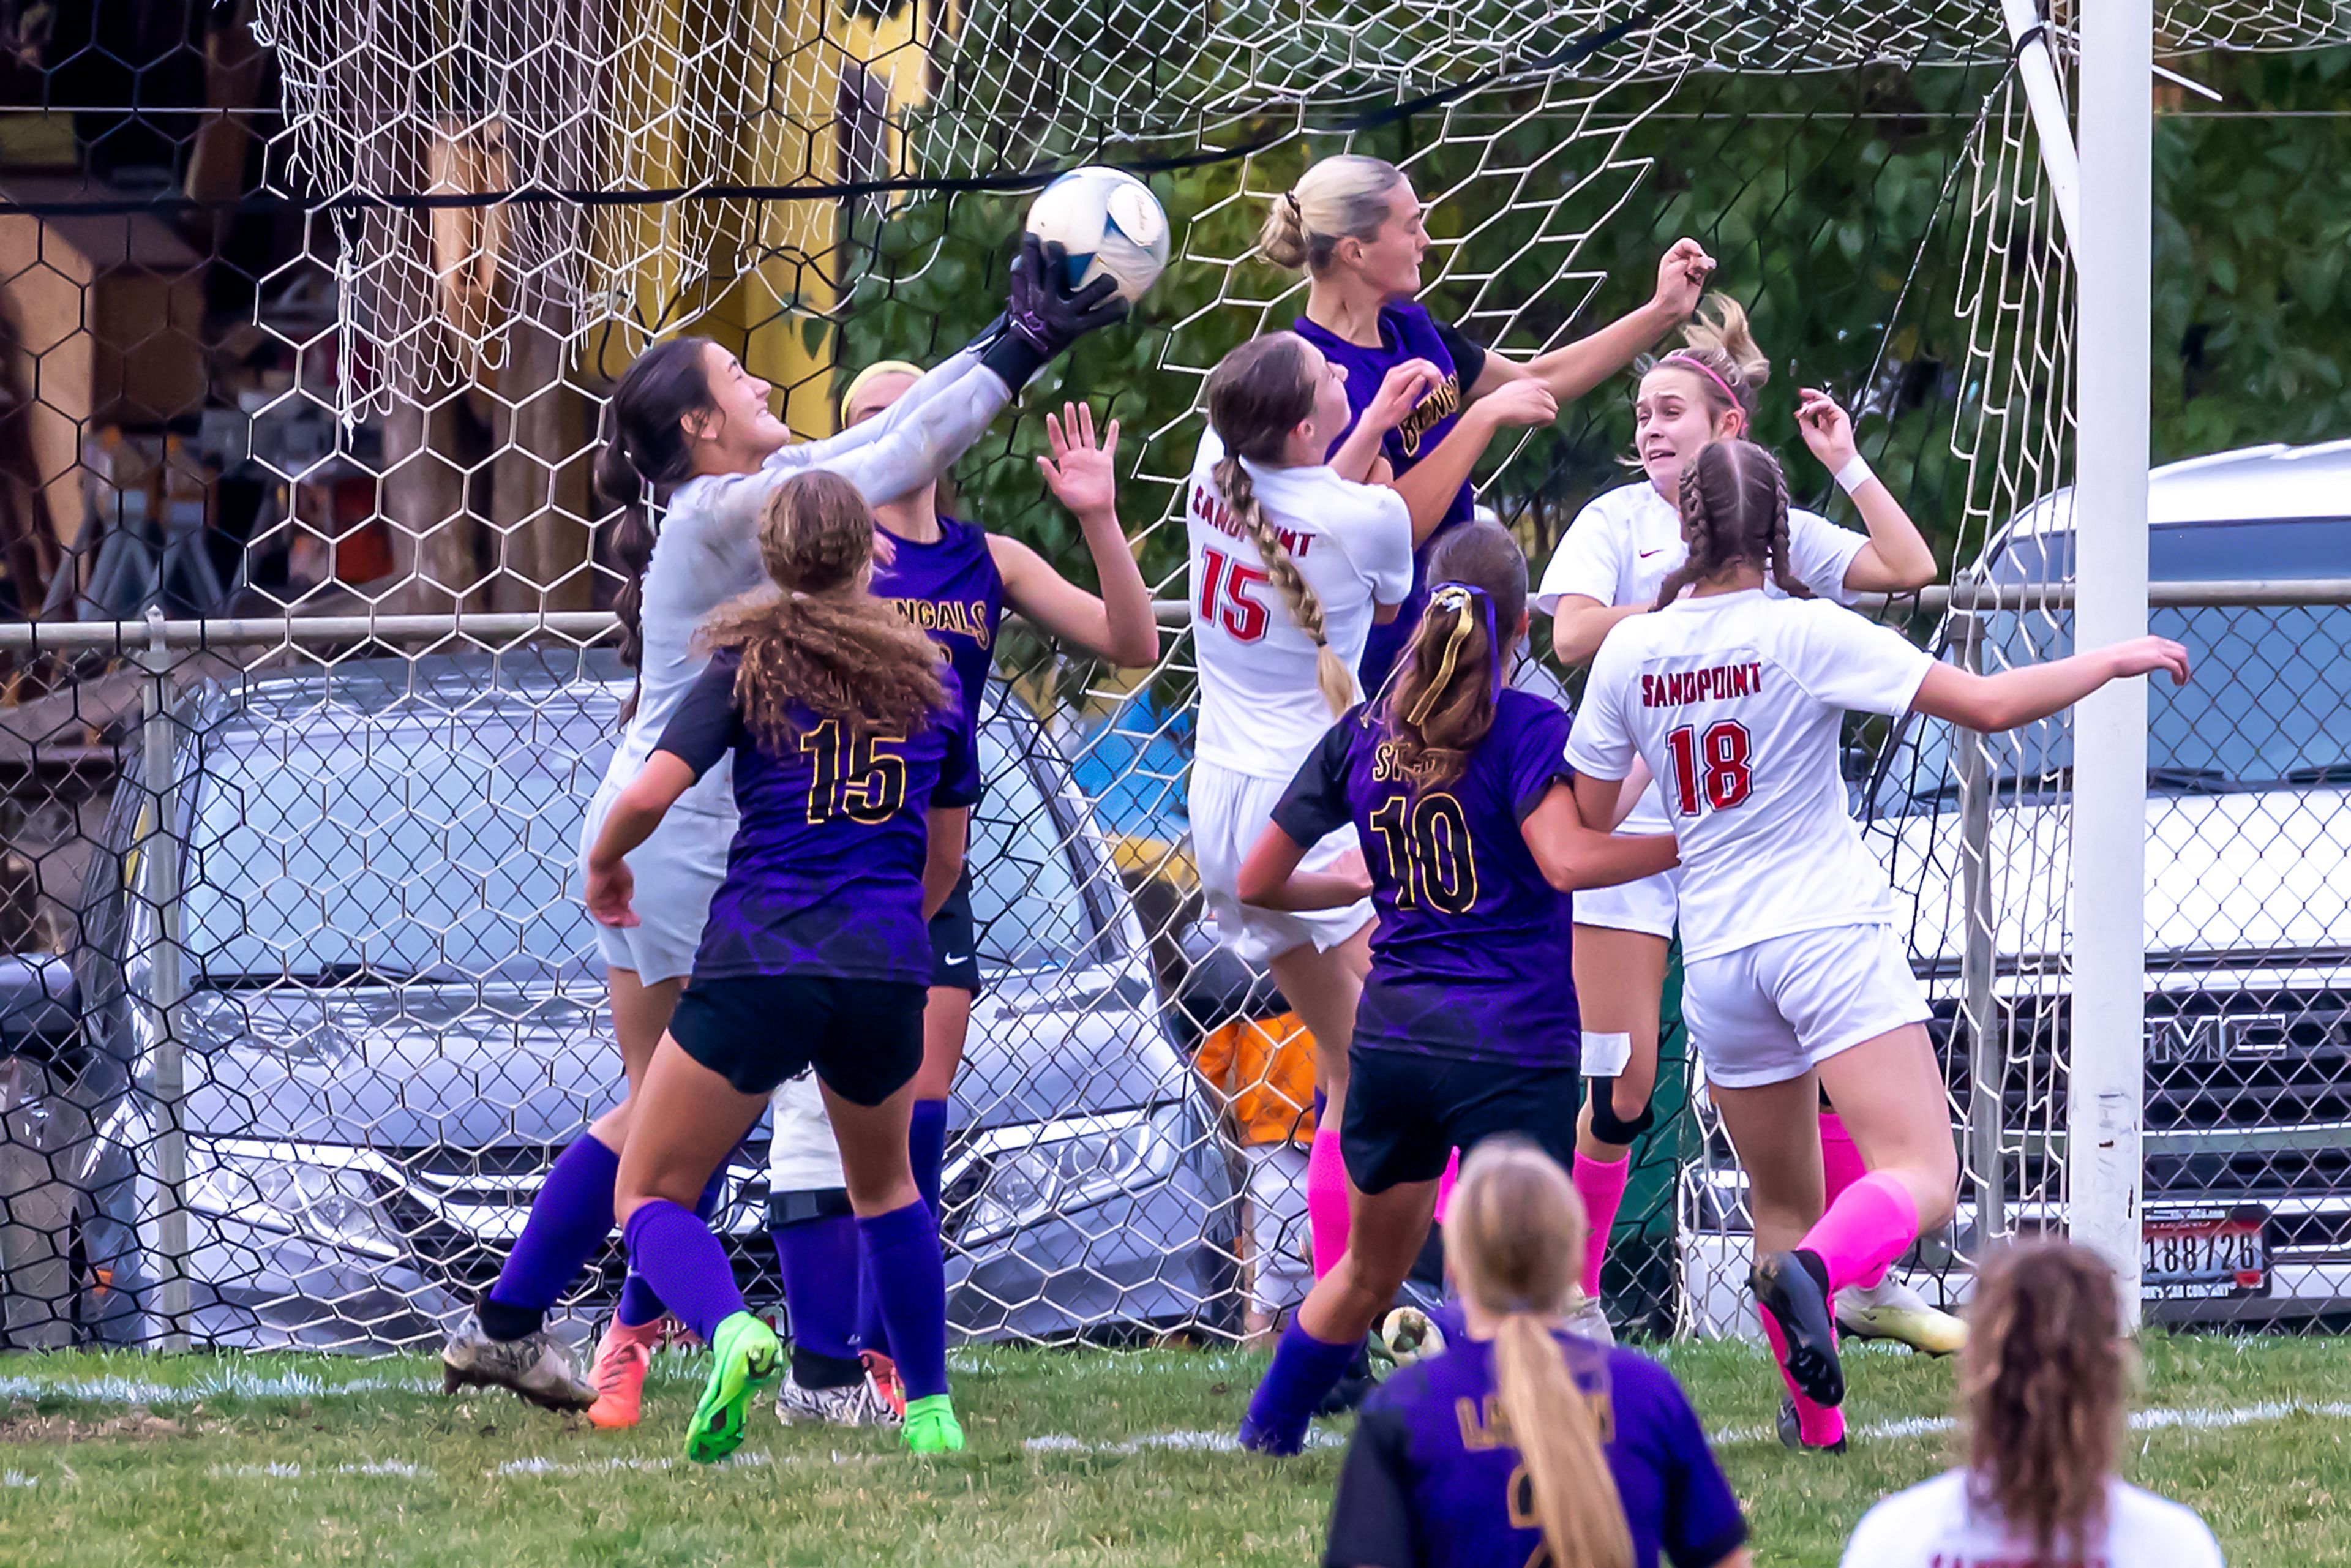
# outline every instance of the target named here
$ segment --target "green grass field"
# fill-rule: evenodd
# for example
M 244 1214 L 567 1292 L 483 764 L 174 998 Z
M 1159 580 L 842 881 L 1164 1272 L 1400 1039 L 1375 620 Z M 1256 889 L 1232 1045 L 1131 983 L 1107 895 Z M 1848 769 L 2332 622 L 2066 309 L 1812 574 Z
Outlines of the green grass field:
M 1316 1559 L 1338 1456 L 1333 1446 L 1283 1462 L 1210 1448 L 1234 1427 L 1263 1358 L 1230 1353 L 1078 1354 L 988 1349 L 957 1353 L 957 1396 L 973 1445 L 959 1459 L 915 1462 L 883 1433 L 785 1430 L 764 1408 L 736 1462 L 704 1470 L 675 1458 L 698 1379 L 698 1357 L 666 1354 L 656 1364 L 643 1427 L 616 1437 L 489 1394 L 443 1398 L 429 1358 L 37 1356 L 0 1361 L 0 1563 L 17 1566 L 360 1563 L 460 1568 L 567 1563 L 1304 1564 Z M 2128 1473 L 2203 1511 L 2239 1568 L 2351 1563 L 2351 1347 L 2320 1339 L 2155 1339 Z M 1846 1532 L 1872 1500 L 1944 1465 L 1952 1368 L 1897 1353 L 1856 1355 L 1851 1416 L 1865 1435 L 1843 1462 L 1787 1455 L 1768 1435 L 1778 1387 L 1760 1353 L 1710 1344 L 1667 1347 L 1663 1356 L 1688 1386 L 1751 1519 L 1759 1563 L 1835 1564 Z

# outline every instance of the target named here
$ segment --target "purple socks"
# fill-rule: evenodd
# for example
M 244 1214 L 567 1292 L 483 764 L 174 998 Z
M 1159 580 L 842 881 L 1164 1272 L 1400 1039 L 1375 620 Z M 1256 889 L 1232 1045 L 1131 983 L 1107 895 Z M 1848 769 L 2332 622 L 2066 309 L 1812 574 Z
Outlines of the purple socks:
M 1275 1455 L 1295 1455 L 1301 1451 L 1313 1412 L 1349 1369 L 1362 1343 L 1323 1342 L 1306 1332 L 1294 1315 L 1281 1336 L 1266 1375 L 1254 1395 L 1241 1427 L 1240 1439 L 1243 1448 Z
M 591 1134 L 581 1136 L 565 1149 L 550 1169 L 505 1266 L 481 1304 L 485 1331 L 496 1340 L 517 1340 L 541 1328 L 546 1313 L 609 1235 L 614 1223 L 613 1196 L 619 1156 Z
M 946 1393 L 945 1275 L 936 1221 L 926 1205 L 920 1201 L 887 1213 L 855 1221 L 898 1373 L 909 1401 Z
M 843 1214 L 778 1227 L 771 1231 L 778 1260 L 795 1355 L 804 1350 L 844 1363 L 856 1360 L 862 1260 L 856 1221 Z
M 915 1184 L 935 1220 L 943 1214 L 941 1197 L 947 1127 L 947 1101 L 918 1099 L 912 1103 L 908 1137 L 910 1163 Z M 861 1266 L 857 1323 L 860 1345 L 894 1354 L 873 1281 L 867 1270 Z
M 712 1341 L 719 1322 L 746 1309 L 723 1247 L 699 1218 L 669 1201 L 654 1198 L 635 1210 L 625 1228 L 624 1239 L 632 1270 L 642 1275 L 659 1298 L 684 1325 L 706 1343 Z
M 625 1327 L 637 1327 L 655 1322 L 664 1313 L 664 1304 L 640 1274 L 632 1269 L 625 1275 L 616 1309 L 616 1321 Z M 710 1177 L 696 1202 L 694 1214 L 707 1224 L 724 1194 L 731 1152 L 727 1161 L 722 1161 Z

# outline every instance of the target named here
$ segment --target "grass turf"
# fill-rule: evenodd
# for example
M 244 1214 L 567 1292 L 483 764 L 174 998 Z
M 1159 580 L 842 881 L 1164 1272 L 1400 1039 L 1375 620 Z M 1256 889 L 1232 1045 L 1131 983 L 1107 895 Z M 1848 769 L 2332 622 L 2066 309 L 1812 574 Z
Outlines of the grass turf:
M 658 1357 L 641 1428 L 613 1436 L 488 1393 L 444 1399 L 429 1357 L 362 1362 L 296 1355 L 163 1358 L 79 1354 L 0 1359 L 0 1562 L 14 1565 L 357 1563 L 501 1568 L 507 1564 L 714 1563 L 1301 1564 L 1316 1560 L 1338 1456 L 1333 1445 L 1279 1462 L 1207 1447 L 1233 1428 L 1263 1359 L 1233 1353 L 1079 1354 L 977 1348 L 956 1355 L 957 1398 L 972 1447 L 957 1458 L 914 1460 L 889 1433 L 781 1428 L 763 1401 L 743 1453 L 725 1468 L 688 1467 L 678 1455 L 704 1361 L 680 1353 Z M 2181 1337 L 2149 1341 L 2144 1419 L 2129 1441 L 2128 1474 L 2204 1511 L 2237 1568 L 2351 1561 L 2351 1349 L 2325 1340 Z M 1951 1366 L 1896 1353 L 1857 1354 L 1849 1413 L 1865 1435 L 1842 1462 L 1789 1455 L 1769 1436 L 1779 1388 L 1761 1354 L 1737 1345 L 1674 1345 L 1660 1354 L 1689 1388 L 1750 1518 L 1759 1564 L 1835 1564 L 1846 1532 L 1872 1500 L 1946 1464 Z

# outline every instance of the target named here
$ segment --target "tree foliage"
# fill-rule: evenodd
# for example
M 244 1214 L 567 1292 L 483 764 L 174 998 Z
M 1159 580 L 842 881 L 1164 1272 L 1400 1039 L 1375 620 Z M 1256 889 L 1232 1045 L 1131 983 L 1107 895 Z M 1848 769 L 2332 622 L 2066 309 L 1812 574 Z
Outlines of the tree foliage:
M 1647 298 L 1659 253 L 1682 233 L 1698 236 L 1721 261 L 1716 284 L 1745 303 L 1775 364 L 1757 433 L 1787 458 L 1796 490 L 1825 505 L 1833 490 L 1796 438 L 1792 419 L 1797 386 L 1823 385 L 1855 410 L 1865 447 L 1950 562 L 1965 497 L 1966 472 L 1950 452 L 1956 414 L 1984 389 L 1966 383 L 1952 193 L 1977 110 L 2000 73 L 1945 67 L 1777 78 L 1701 72 L 1652 105 L 1629 93 L 1607 110 L 1634 116 L 1614 160 L 1642 171 L 1628 195 L 1558 151 L 1563 136 L 1531 90 L 1473 97 L 1437 115 L 1388 126 L 1351 144 L 1406 163 L 1433 209 L 1430 308 L 1508 353 L 1527 354 L 1589 330 Z M 2230 117 L 2202 115 L 2200 100 L 2165 94 L 2156 141 L 2155 455 L 2158 461 L 2262 441 L 2351 435 L 2351 119 L 2283 116 L 2337 106 L 2351 49 L 2289 56 L 2204 57 L 2186 68 L 2226 94 Z M 1260 209 L 1236 196 L 1244 166 L 1218 162 L 1151 181 L 1177 229 L 1178 259 L 1125 328 L 1092 338 L 1027 394 L 1029 413 L 1080 394 L 1123 420 L 1135 484 L 1122 500 L 1131 531 L 1167 517 L 1197 437 L 1199 373 L 1239 340 L 1296 313 L 1294 283 L 1246 254 Z M 944 355 L 994 316 L 1026 196 L 961 193 L 905 205 L 870 231 L 842 332 L 842 362 Z M 1526 538 L 1538 564 L 1585 500 L 1625 479 L 1631 429 L 1628 376 L 1602 386 L 1548 429 L 1488 458 L 1479 490 Z M 1042 446 L 1041 420 L 1024 416 L 969 455 L 956 476 L 967 512 L 1029 540 L 1075 576 L 1088 571 L 1075 528 L 1044 496 L 1029 456 Z M 1274 190 L 1339 140 L 1307 137 L 1258 155 L 1246 174 L 1252 191 Z M 1145 575 L 1164 582 L 1181 570 L 1181 530 L 1156 528 L 1144 543 Z M 1451 282 L 1441 267 L 1455 240 L 1487 283 Z M 1561 277 L 1562 235 L 1593 230 Z

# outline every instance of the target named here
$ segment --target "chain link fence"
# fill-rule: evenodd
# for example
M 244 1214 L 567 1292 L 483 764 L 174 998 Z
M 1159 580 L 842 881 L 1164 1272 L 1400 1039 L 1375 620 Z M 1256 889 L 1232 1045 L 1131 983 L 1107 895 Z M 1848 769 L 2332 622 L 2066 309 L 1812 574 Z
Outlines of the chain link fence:
M 1233 344 L 1296 315 L 1303 286 L 1253 256 L 1262 204 L 1315 157 L 1348 147 L 1395 159 L 1433 204 L 1426 299 L 1478 340 L 1520 357 L 1561 346 L 1640 301 L 1666 244 L 1696 234 L 1782 363 L 1758 425 L 1822 505 L 1833 493 L 1793 439 L 1793 384 L 1825 385 L 1852 406 L 1872 459 L 1962 566 L 1961 600 L 1879 608 L 1987 669 L 2065 646 L 2074 288 L 2014 53 L 2027 43 L 2068 70 L 2069 8 L 2020 37 L 1987 5 L 1360 5 L 1310 15 L 1268 7 L 859 5 L 827 13 L 561 0 L 240 0 L 114 33 L 78 5 L 26 8 L 0 67 L 16 134 L 0 155 L 0 1327 L 7 1344 L 429 1346 L 497 1270 L 551 1157 L 608 1102 L 619 1074 L 575 880 L 578 827 L 627 690 L 606 612 L 621 577 L 587 475 L 610 380 L 655 336 L 706 331 L 771 383 L 796 434 L 831 430 L 842 373 L 883 356 L 936 360 L 989 317 L 1026 188 L 1105 146 L 1148 172 L 1176 227 L 1176 260 L 1128 326 L 1085 342 L 954 471 L 952 505 L 1084 579 L 1084 550 L 1035 484 L 1036 405 L 1082 396 L 1125 421 L 1121 508 L 1154 591 L 1185 592 L 1180 488 L 1200 430 L 1199 380 Z M 991 786 L 972 851 L 986 978 L 953 1116 L 946 1220 L 959 1331 L 1039 1340 L 1245 1336 L 1299 1289 L 1305 1051 L 1268 983 L 1216 946 L 1184 843 L 1193 676 L 1181 634 L 1152 671 L 1113 671 L 1013 622 L 1003 629 L 982 747 Z M 2158 599 L 2207 673 L 2160 709 L 2150 811 L 2149 1270 L 2182 1313 L 2327 1322 L 2345 1284 L 2344 916 L 2343 593 L 2273 560 L 2351 561 L 2340 534 L 2253 538 L 2244 528 L 2327 528 L 2325 502 L 2197 505 Z M 2063 1215 L 2066 951 L 2095 904 L 2072 903 L 2064 726 L 1979 745 L 1918 727 L 1855 730 L 1854 796 L 1915 915 L 1968 1162 L 1968 1206 L 1909 1265 L 1928 1294 L 1955 1299 L 1982 1240 Z M 1658 1128 L 1642 1143 L 1604 1287 L 1618 1321 L 1659 1332 L 1740 1332 L 1743 1194 L 1670 1015 Z M 1552 429 L 1498 446 L 1479 492 L 1541 563 L 1585 499 L 1626 477 L 1624 400 L 1595 393 Z M 2188 0 L 2161 7 L 2162 52 L 2290 49 L 2351 39 L 2343 5 Z M 776 1299 L 758 1136 L 737 1159 L 722 1218 L 754 1303 Z M 2346 478 L 2314 448 L 2209 482 L 2252 488 Z M 619 1283 L 609 1253 L 568 1304 L 592 1318 Z M 1546 657 L 1520 676 L 1568 699 Z M 2300 587 L 2240 581 L 2249 560 Z

